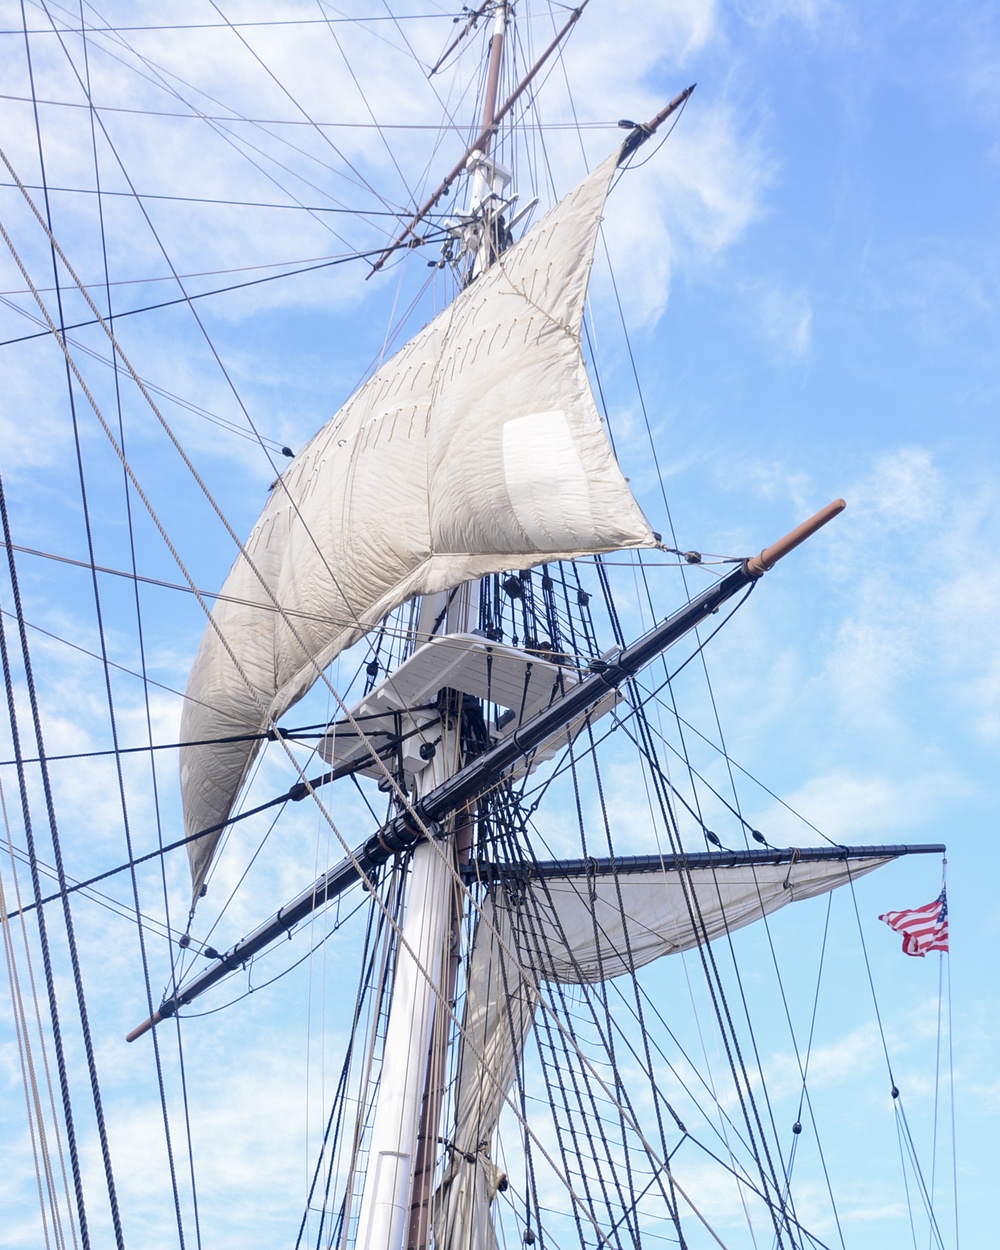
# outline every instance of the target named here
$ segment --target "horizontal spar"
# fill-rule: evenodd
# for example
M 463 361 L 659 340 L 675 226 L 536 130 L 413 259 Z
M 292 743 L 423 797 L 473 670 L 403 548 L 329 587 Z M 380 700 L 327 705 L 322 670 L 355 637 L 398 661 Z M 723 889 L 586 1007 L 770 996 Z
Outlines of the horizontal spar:
M 462 867 L 461 872 L 464 883 L 489 882 L 516 877 L 537 879 L 636 874 L 709 868 L 723 869 L 754 865 L 776 865 L 803 862 L 832 862 L 856 859 L 891 859 L 916 854 L 945 854 L 945 844 L 889 844 L 851 847 L 841 846 L 702 852 L 661 855 L 656 854 L 613 858 L 593 858 L 556 860 L 522 864 L 474 861 Z
M 177 993 L 165 999 L 156 1013 L 126 1035 L 130 1043 L 185 1005 L 289 931 L 297 923 L 423 837 L 421 824 L 436 833 L 441 820 L 495 785 L 509 769 L 632 677 L 736 594 L 759 579 L 784 554 L 828 522 L 845 507 L 843 500 L 836 500 L 756 557 L 742 562 L 737 568 L 655 627 L 635 643 L 610 658 L 592 662 L 588 676 L 510 734 L 505 741 L 485 752 L 390 822 L 267 921 L 237 943 Z

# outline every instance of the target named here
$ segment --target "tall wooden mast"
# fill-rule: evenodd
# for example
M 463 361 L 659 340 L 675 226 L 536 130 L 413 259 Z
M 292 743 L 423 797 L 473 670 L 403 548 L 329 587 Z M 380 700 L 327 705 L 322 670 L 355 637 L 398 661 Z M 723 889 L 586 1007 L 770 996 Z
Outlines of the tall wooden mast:
M 384 1045 L 378 1099 L 372 1130 L 356 1243 L 370 1250 L 421 1250 L 429 1244 L 430 1206 L 437 1155 L 437 1128 L 442 1105 L 448 1025 L 443 1011 L 454 995 L 458 963 L 448 955 L 454 948 L 459 925 L 453 883 L 460 853 L 468 858 L 472 831 L 467 815 L 451 816 L 454 836 L 435 844 L 424 842 L 413 850 Z M 480 226 L 468 250 L 474 251 L 473 270 L 487 268 L 494 251 L 483 202 L 504 189 L 511 179 L 488 155 L 494 127 L 508 13 L 507 0 L 498 0 L 494 7 L 482 126 L 487 138 L 468 163 L 471 182 L 468 219 Z M 462 768 L 462 695 L 440 699 L 440 734 L 430 767 L 421 777 L 421 789 L 434 789 Z M 418 640 L 428 637 L 443 618 L 443 633 L 474 629 L 478 615 L 478 586 L 468 584 L 455 595 L 430 595 L 422 601 L 417 628 Z

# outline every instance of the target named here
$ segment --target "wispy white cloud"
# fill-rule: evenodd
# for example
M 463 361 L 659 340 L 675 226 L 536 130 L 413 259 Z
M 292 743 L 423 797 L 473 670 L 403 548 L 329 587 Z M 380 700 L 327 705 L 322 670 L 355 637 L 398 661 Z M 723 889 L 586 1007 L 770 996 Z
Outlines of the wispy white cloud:
M 811 341 L 812 307 L 807 293 L 802 290 L 785 290 L 775 286 L 769 286 L 758 290 L 756 326 L 764 340 L 771 345 L 779 357 L 795 361 L 803 359 L 809 352 Z
M 812 35 L 820 33 L 827 35 L 843 27 L 849 11 L 840 0 L 737 0 L 735 10 L 740 19 L 755 27 L 766 29 L 782 23 L 792 24 Z

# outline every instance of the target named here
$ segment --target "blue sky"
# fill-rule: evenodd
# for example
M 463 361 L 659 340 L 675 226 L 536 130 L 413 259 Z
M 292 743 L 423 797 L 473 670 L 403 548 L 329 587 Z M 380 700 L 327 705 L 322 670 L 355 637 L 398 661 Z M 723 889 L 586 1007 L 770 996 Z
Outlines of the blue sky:
M 539 170 L 543 208 L 614 146 L 617 118 L 646 119 L 691 81 L 699 86 L 668 141 L 616 187 L 604 230 L 643 394 L 637 395 L 601 243 L 592 286 L 593 338 L 620 460 L 655 527 L 668 533 L 665 496 L 679 547 L 739 555 L 759 548 L 831 498 L 845 496 L 848 512 L 768 578 L 709 651 L 712 688 L 731 757 L 837 842 L 948 842 L 960 1234 L 967 1245 L 985 1244 L 993 1222 L 989 1166 L 998 1120 L 994 784 L 1000 671 L 997 655 L 997 337 L 1000 13 L 994 4 L 590 2 L 565 53 L 572 109 L 560 69 L 548 76 L 538 103 L 548 165 L 532 131 L 520 153 Z M 431 62 L 455 29 L 442 5 L 410 3 L 400 12 L 445 15 L 419 22 L 245 28 L 244 37 L 305 110 L 304 114 L 228 29 L 137 31 L 90 41 L 90 70 L 106 130 L 134 184 L 148 196 L 245 201 L 240 205 L 148 198 L 148 223 L 127 195 L 105 198 L 108 255 L 118 311 L 178 297 L 159 240 L 190 291 L 204 291 L 378 244 L 387 219 L 301 211 L 298 204 L 400 209 L 425 197 L 462 151 L 458 137 L 435 132 L 444 100 L 464 122 L 472 105 L 461 89 L 476 51 L 430 86 L 403 43 Z M 185 306 L 120 319 L 117 334 L 140 374 L 161 389 L 163 413 L 238 533 L 250 532 L 275 470 L 247 430 L 248 415 L 271 449 L 302 446 L 386 351 L 388 324 L 417 328 L 446 297 L 417 252 L 366 284 L 363 264 L 351 262 L 195 302 L 226 374 Z M 897 1144 L 864 962 L 869 958 L 888 1046 L 925 1167 L 930 1167 L 939 960 L 905 960 L 877 913 L 926 902 L 939 890 L 939 862 L 921 856 L 858 883 L 863 950 L 849 895 L 835 898 L 813 1072 L 824 1148 L 838 1174 L 848 1246 L 910 1244 Z M 206 1245 L 273 1245 L 295 1217 L 309 1160 L 302 1132 L 285 1121 L 306 1077 L 320 1090 L 342 1044 L 335 1024 L 321 1045 L 317 1017 L 338 1012 L 329 983 L 352 969 L 348 952 L 334 940 L 308 971 L 186 1030 Z M 133 926 L 81 902 L 76 913 L 131 1244 L 172 1244 L 163 1162 L 144 1145 L 159 1122 L 149 1049 L 123 1047 L 121 1034 L 146 1012 Z M 86 560 L 62 359 L 50 340 L 3 346 L 0 459 L 16 543 Z M 110 742 L 101 666 L 48 635 L 95 652 L 99 643 L 86 573 L 24 555 L 19 565 L 35 660 L 49 752 L 101 750 Z M 144 405 L 126 387 L 125 424 L 131 463 L 199 586 L 220 586 L 235 550 Z M 40 6 L 26 6 L 49 185 L 94 188 L 91 130 L 78 84 Z M 96 763 L 54 770 L 69 872 L 80 877 L 124 859 L 116 776 Z M 153 741 L 176 741 L 179 698 L 204 621 L 192 598 L 149 586 L 143 592 L 152 691 Z M 15 1046 L 6 997 L 1 1038 L 4 1246 L 40 1244 Z M 26 184 L 40 183 L 19 4 L 1 4 L 0 144 Z M 239 936 L 338 853 L 330 833 L 305 816 L 289 828 L 255 895 L 230 911 L 225 940 Z M 129 567 L 120 467 L 85 403 L 79 409 L 98 564 Z M 763 936 L 744 935 L 740 961 L 761 1016 L 761 1064 L 780 1117 L 791 1111 L 789 1042 Z M 825 908 L 776 918 L 774 935 L 800 1038 L 811 1003 Z M 103 262 L 93 195 L 52 192 L 55 234 L 85 281 L 100 282 Z M 44 238 L 4 173 L 0 214 L 37 286 L 53 286 Z M 101 581 L 111 659 L 134 671 L 140 660 L 128 582 Z M 740 803 L 779 845 L 815 838 L 752 780 L 740 781 Z M 209 5 L 177 2 L 157 9 L 121 2 L 99 10 L 114 26 L 218 22 Z M 80 364 L 102 409 L 116 411 L 105 340 L 93 327 L 77 332 Z M 0 273 L 4 340 L 34 332 L 23 278 L 7 255 Z M 126 767 L 131 824 L 143 849 L 156 843 L 148 766 Z M 174 582 L 183 580 L 147 516 L 135 513 L 140 573 Z M 117 672 L 115 689 L 122 740 L 141 744 L 147 715 L 136 680 Z M 230 20 L 318 17 L 306 2 L 265 5 L 222 5 Z M 625 767 L 612 777 L 628 850 L 644 845 Z M 733 1199 L 719 1192 L 713 1212 L 728 1246 L 752 1245 Z M 174 761 L 157 766 L 167 839 L 180 832 Z M 954 1246 L 947 1134 L 936 1157 L 945 1245 Z M 689 675 L 682 691 L 696 726 L 716 736 L 703 680 Z M 810 1172 L 804 1202 L 825 1241 L 836 1236 Z M 101 186 L 127 192 L 129 182 L 100 137 Z M 543 14 L 523 27 L 524 50 L 546 44 L 553 20 Z M 288 782 L 269 755 L 255 784 L 265 798 Z M 219 896 L 249 858 L 250 837 L 219 870 Z M 266 126 L 190 120 L 192 101 L 206 113 L 274 120 Z M 680 967 L 651 987 L 667 1003 L 687 993 Z M 15 843 L 23 846 L 11 769 L 1 776 Z M 150 938 L 154 997 L 167 976 L 163 941 Z M 340 825 L 353 844 L 368 815 L 346 803 Z M 184 911 L 184 864 L 169 864 L 172 907 Z M 142 878 L 144 907 L 162 913 L 156 873 Z M 663 570 L 663 612 L 679 600 L 672 571 Z M 355 0 L 343 13 L 381 18 L 385 8 Z M 67 295 L 67 320 L 85 320 L 83 300 Z M 720 757 L 706 748 L 703 767 L 721 779 Z M 307 1033 L 276 1034 L 275 1013 Z M 263 1184 L 256 1151 L 272 1159 Z

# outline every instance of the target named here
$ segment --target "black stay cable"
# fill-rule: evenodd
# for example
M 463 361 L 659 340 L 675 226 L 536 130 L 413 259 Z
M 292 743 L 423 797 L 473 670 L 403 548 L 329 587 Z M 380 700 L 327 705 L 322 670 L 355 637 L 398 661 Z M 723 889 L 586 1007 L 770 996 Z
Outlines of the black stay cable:
M 322 774 L 306 782 L 296 782 L 287 792 L 228 818 L 224 821 L 161 846 L 150 852 L 136 857 L 85 880 L 69 885 L 60 877 L 60 890 L 14 912 L 8 913 L 11 919 L 24 915 L 58 899 L 63 898 L 151 860 L 161 859 L 166 853 L 190 844 L 208 835 L 222 831 L 233 824 L 290 801 L 297 802 L 308 796 L 317 787 L 353 774 L 368 766 L 372 761 L 367 757 Z
M 65 886 L 56 892 L 41 898 L 17 911 L 8 913 L 8 918 L 13 919 L 33 911 L 41 909 L 44 905 L 85 889 L 122 872 L 131 870 L 148 861 L 160 858 L 168 852 L 189 844 L 213 832 L 217 832 L 238 820 L 249 817 L 269 808 L 288 801 L 289 795 L 285 794 L 231 818 L 227 821 L 164 845 L 151 852 L 133 858 L 113 868 L 79 882 Z
M 116 1246 L 124 1250 L 124 1241 L 110 1149 L 104 1117 L 103 1105 L 69 898 L 64 895 L 62 899 L 64 920 L 97 1126 Z M 20 620 L 22 614 L 15 562 L 9 552 L 9 568 L 18 619 L 23 663 L 28 690 L 42 782 L 60 888 L 65 888 L 66 881 L 54 802 L 44 747 L 40 713 L 35 688 L 26 630 Z M 34 122 L 42 184 L 47 183 L 37 103 L 34 108 Z M 75 438 L 79 454 L 79 440 L 71 374 L 67 362 L 66 373 Z M 35 86 L 30 41 L 25 33 L 25 54 L 32 95 L 35 99 Z M 61 290 L 58 286 L 58 267 L 54 248 L 50 248 L 53 268 L 56 275 L 59 324 L 64 322 Z M 4 506 L 4 539 L 11 541 L 5 505 Z M 21 0 L 21 14 L 25 32 L 28 28 L 23 0 Z M 46 193 L 46 212 L 51 230 L 48 197 Z
M 772 1221 L 778 1250 L 783 1248 L 782 1223 L 793 1246 L 795 1242 L 790 1223 L 790 1213 L 781 1199 L 781 1187 L 773 1162 L 722 979 L 711 944 L 701 906 L 691 878 L 682 873 L 685 903 L 693 929 L 700 937 L 697 948 L 706 983 L 754 1157 L 758 1167 L 762 1192 L 766 1195 L 773 1192 L 779 1204 L 770 1199 L 765 1199 Z M 663 775 L 645 717 L 640 715 L 638 721 L 646 752 L 656 764 L 650 776 L 665 822 L 671 849 L 675 855 L 681 853 L 678 828 L 672 804 L 660 780 Z
M 213 745 L 251 741 L 273 741 L 279 736 L 276 731 L 268 731 L 263 733 L 226 736 L 166 743 L 152 743 L 148 745 L 48 755 L 46 759 L 49 763 L 101 758 L 112 756 L 124 756 L 134 754 L 152 754 L 159 751 L 172 751 L 185 747 Z M 324 737 L 324 733 L 308 734 L 299 734 L 293 730 L 279 734 L 286 740 L 298 741 L 310 737 Z M 14 764 L 15 760 L 0 760 L 0 768 Z M 25 757 L 24 763 L 35 763 L 39 762 L 37 757 Z M 109 660 L 109 667 L 113 667 Z
M 774 1226 L 777 1249 L 783 1245 L 781 1222 L 783 1221 L 790 1241 L 795 1244 L 790 1219 L 794 1219 L 781 1196 L 781 1187 L 761 1120 L 755 1096 L 732 1019 L 729 1003 L 711 947 L 706 952 L 699 944 L 699 953 L 728 1057 L 732 1076 L 751 1139 L 755 1136 L 748 1107 L 756 1124 L 764 1157 L 760 1157 L 755 1147 L 763 1192 L 770 1192 L 765 1173 L 765 1162 L 778 1203 L 766 1200 Z M 612 269 L 611 278 L 637 393 L 649 439 L 654 466 L 660 470 L 650 423 L 615 276 Z M 612 599 L 610 581 L 599 557 L 596 562 L 607 609 L 617 636 L 621 633 Z M 668 798 L 655 775 L 653 781 L 666 822 L 673 849 L 676 826 Z M 643 707 L 637 709 L 637 722 L 651 759 L 657 758 L 650 734 L 651 727 Z M 662 498 L 669 530 L 676 550 L 678 542 L 661 474 L 659 474 Z M 692 923 L 697 928 L 704 924 L 700 906 L 694 894 L 686 899 Z M 710 693 L 711 686 L 702 646 L 694 653 L 700 656 Z M 652 610 L 653 604 L 644 568 L 641 573 Z M 764 1095 L 773 1126 L 773 1115 L 765 1090 Z M 687 589 L 686 569 L 681 565 L 681 576 Z M 737 1065 L 743 1078 L 742 1086 L 737 1075 Z M 691 766 L 685 750 L 684 757 L 690 771 Z M 756 1044 L 751 1027 L 751 1039 L 756 1051 Z M 673 688 L 668 680 L 668 687 L 674 700 Z M 700 633 L 697 629 L 694 633 L 700 644 Z M 730 1029 L 728 1038 L 725 1029 L 726 1023 Z
M 90 572 L 95 606 L 127 857 L 130 861 L 135 857 L 126 793 L 122 753 L 114 701 L 99 582 L 95 565 Z M 168 1166 L 180 1250 L 185 1250 L 185 1236 L 175 1156 L 159 1038 L 154 1037 L 152 1049 L 158 1089 Z M 108 324 L 113 333 L 114 313 L 111 292 L 107 234 L 94 112 L 90 109 L 90 134 L 101 244 Z M 148 1010 L 153 1011 L 153 998 L 145 929 L 135 866 L 130 866 L 130 880 Z M 72 380 L 67 363 L 67 381 L 70 393 L 81 495 L 90 563 L 95 564 L 94 544 L 85 481 L 84 465 L 75 407 L 72 403 Z M 122 475 L 132 569 L 137 572 L 134 524 L 128 477 L 123 466 Z M 126 447 L 119 361 L 112 353 L 112 362 L 120 446 Z M 82 0 L 79 9 L 82 53 L 87 99 L 92 102 L 90 63 Z M 132 579 L 140 657 L 144 678 L 146 662 L 138 582 Z M 149 756 L 154 807 L 159 843 L 163 843 L 154 755 Z M 151 745 L 152 733 L 148 686 L 144 679 L 143 686 L 147 733 Z M 57 297 L 59 293 L 60 277 L 53 247 L 52 258 Z M 164 905 L 168 933 L 171 926 L 164 872 Z M 45 187 L 46 215 L 51 232 L 52 224 L 49 192 Z M 61 297 L 59 310 L 62 321 Z
M 12 671 L 7 647 L 5 626 L 0 613 L 0 659 L 2 663 L 11 734 L 17 766 L 18 781 L 25 835 L 28 847 L 32 889 L 38 914 L 39 937 L 67 1138 L 81 1240 L 84 1250 L 89 1250 L 90 1242 L 79 1157 L 60 1019 L 56 995 L 54 973 L 42 901 L 41 886 L 25 769 L 22 757 Z M 2 475 L 0 475 L 0 519 L 9 542 L 9 529 Z M 17 588 L 13 554 L 8 545 L 8 564 L 14 589 L 14 598 L 20 619 L 19 592 Z M 22 649 L 26 642 L 22 632 Z
M 41 881 L 32 825 L 24 762 L 21 757 L 21 743 L 12 675 L 4 620 L 0 613 L 0 659 L 2 663 L 11 736 L 17 768 L 17 787 L 20 791 L 22 817 L 31 873 L 31 892 L 35 897 L 34 905 L 39 915 L 39 940 L 42 968 L 45 972 L 45 988 L 49 1006 L 49 1018 L 53 1027 L 53 1042 L 66 1130 L 66 1145 L 68 1145 L 81 1242 L 86 1250 L 91 1246 L 84 1199 L 84 1187 L 80 1172 L 80 1158 L 76 1137 L 63 1037 L 55 991 L 55 976 L 44 912 L 41 908 Z M 0 474 L 0 515 L 5 534 L 9 534 L 8 515 L 4 493 L 4 481 Z M 14 555 L 8 548 L 8 563 L 14 580 Z M 14 600 L 20 600 L 15 581 Z
M 188 293 L 183 296 L 136 308 L 120 311 L 115 314 L 117 319 L 171 307 L 217 295 L 229 293 L 275 281 L 283 278 L 308 274 L 356 260 L 363 260 L 383 255 L 387 251 L 411 250 L 415 247 L 438 241 L 446 236 L 442 230 L 440 234 L 430 237 L 422 234 L 418 239 L 379 248 L 353 252 L 324 261 L 270 275 L 200 292 Z M 31 334 L 0 341 L 0 347 L 10 346 L 41 338 L 48 338 L 52 332 L 46 329 Z M 99 324 L 94 317 L 61 327 L 67 332 Z M 136 193 L 132 197 L 140 201 L 145 198 Z

